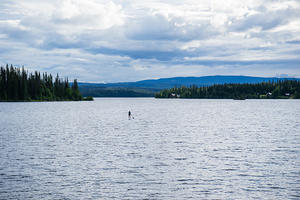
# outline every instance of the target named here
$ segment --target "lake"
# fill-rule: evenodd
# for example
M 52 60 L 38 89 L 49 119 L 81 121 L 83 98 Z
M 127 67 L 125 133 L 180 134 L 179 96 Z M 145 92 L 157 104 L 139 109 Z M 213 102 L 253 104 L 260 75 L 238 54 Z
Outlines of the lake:
M 0 199 L 153 199 L 300 199 L 300 100 L 248 100 L 244 101 L 220 100 L 132 98 L 97 98 L 92 102 L 41 102 L 19 103 L 0 103 Z M 128 120 L 128 109 L 132 112 L 134 119 Z

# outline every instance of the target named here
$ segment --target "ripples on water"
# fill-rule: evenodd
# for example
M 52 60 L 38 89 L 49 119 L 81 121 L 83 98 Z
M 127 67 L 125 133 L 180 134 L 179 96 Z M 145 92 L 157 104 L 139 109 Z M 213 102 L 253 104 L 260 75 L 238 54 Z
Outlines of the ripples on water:
M 0 199 L 185 199 L 189 198 L 200 199 L 300 199 L 300 100 L 256 100 L 236 101 L 230 100 L 120 99 L 97 99 L 93 102 L 56 102 L 34 103 L 0 103 Z M 129 121 L 126 114 L 130 108 L 135 118 Z

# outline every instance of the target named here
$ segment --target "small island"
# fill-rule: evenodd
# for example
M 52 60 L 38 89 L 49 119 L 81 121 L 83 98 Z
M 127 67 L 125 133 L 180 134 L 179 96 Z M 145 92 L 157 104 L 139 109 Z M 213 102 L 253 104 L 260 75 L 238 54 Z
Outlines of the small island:
M 94 97 L 82 97 L 78 87 L 77 79 L 74 79 L 73 83 L 69 83 L 68 78 L 62 79 L 57 75 L 54 79 L 51 74 L 43 73 L 36 71 L 34 73 L 30 73 L 23 68 L 17 68 L 12 65 L 9 67 L 7 64 L 6 67 L 0 67 L 0 101 L 80 101 L 84 100 L 88 101 L 92 101 Z
M 248 83 L 242 84 L 217 84 L 209 86 L 203 86 L 199 87 L 194 85 L 189 87 L 181 86 L 183 87 L 176 87 L 169 89 L 165 89 L 155 94 L 155 98 L 188 98 L 211 99 L 232 99 L 236 100 L 255 99 L 300 99 L 300 81 L 296 80 L 279 80 L 277 81 L 272 81 L 252 84 Z

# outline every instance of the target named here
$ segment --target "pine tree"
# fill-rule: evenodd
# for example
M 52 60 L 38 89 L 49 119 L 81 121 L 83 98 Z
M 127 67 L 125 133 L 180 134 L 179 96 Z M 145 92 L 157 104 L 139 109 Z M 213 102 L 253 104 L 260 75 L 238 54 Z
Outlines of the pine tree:
M 54 82 L 51 74 L 43 73 L 42 77 L 40 72 L 36 71 L 33 73 L 29 73 L 22 67 L 21 69 L 6 65 L 6 67 L 0 67 L 0 101 L 17 101 L 44 100 L 48 101 L 59 100 L 74 100 L 78 101 L 83 99 L 80 93 L 78 85 L 76 78 L 71 89 L 69 83 L 68 78 L 60 79 L 58 73 Z

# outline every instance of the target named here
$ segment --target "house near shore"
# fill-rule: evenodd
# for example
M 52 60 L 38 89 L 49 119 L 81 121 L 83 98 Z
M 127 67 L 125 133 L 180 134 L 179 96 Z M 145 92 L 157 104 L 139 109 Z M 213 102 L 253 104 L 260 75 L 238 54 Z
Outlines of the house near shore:
M 179 94 L 171 93 L 171 98 L 180 98 L 180 95 Z

